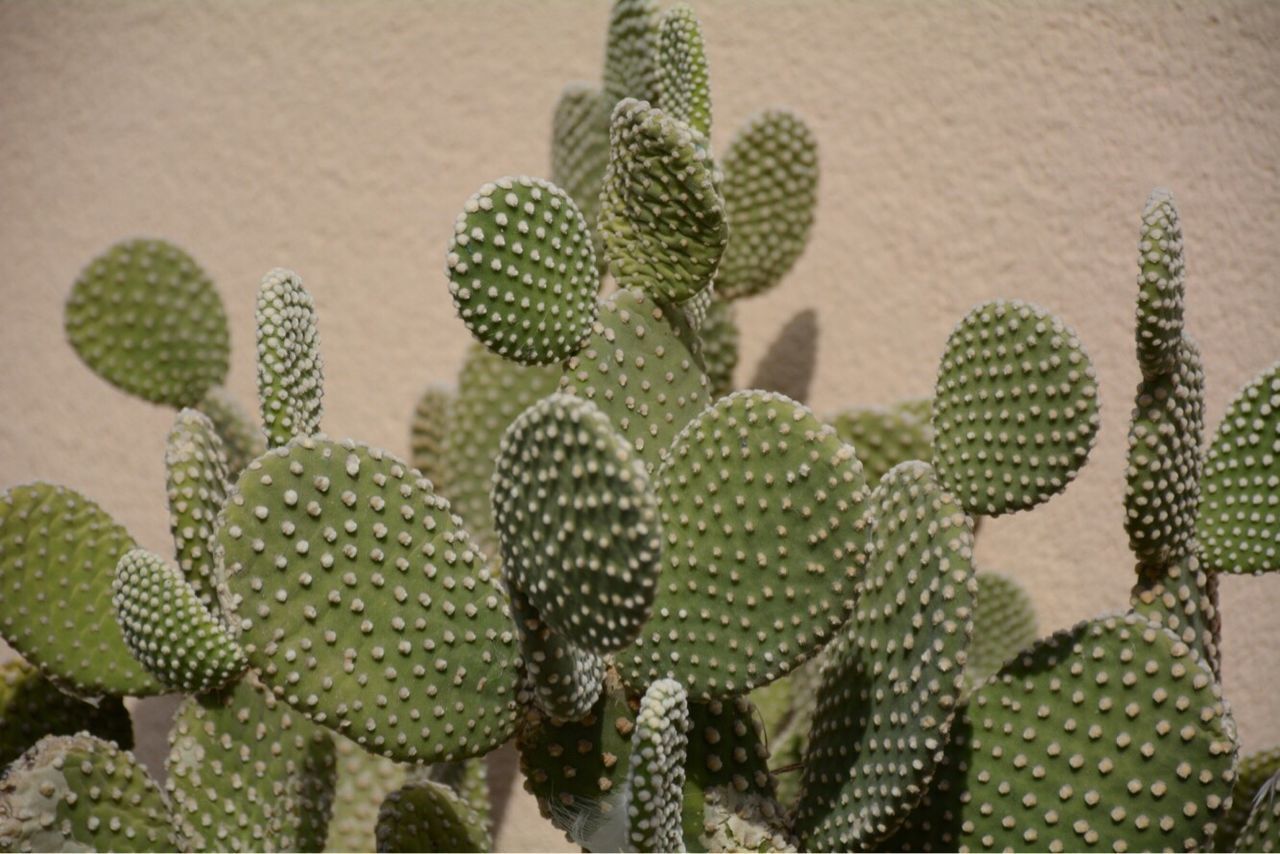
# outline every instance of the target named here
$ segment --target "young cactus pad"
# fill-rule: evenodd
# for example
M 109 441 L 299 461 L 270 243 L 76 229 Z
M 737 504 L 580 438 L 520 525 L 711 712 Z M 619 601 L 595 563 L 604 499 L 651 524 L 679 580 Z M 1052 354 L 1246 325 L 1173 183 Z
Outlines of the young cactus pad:
M 165 453 L 166 483 L 170 515 L 169 522 L 182 575 L 203 604 L 211 610 L 216 609 L 218 574 L 214 559 L 214 531 L 217 515 L 225 501 L 231 476 L 223 445 L 211 420 L 195 409 L 183 409 L 179 414 L 166 440 Z
M 308 436 L 319 432 L 323 406 L 323 364 L 319 349 L 318 321 L 312 297 L 304 288 L 298 275 L 289 270 L 274 269 L 265 276 L 259 289 L 256 314 L 257 327 L 258 387 L 262 420 L 266 427 L 269 447 L 280 447 L 296 436 Z
M 641 700 L 633 734 L 628 779 L 628 838 L 635 851 L 683 851 L 681 808 L 685 777 L 688 719 L 687 695 L 681 684 L 664 678 L 651 684 Z
M 653 0 L 614 0 L 608 28 L 603 77 L 605 90 L 610 110 L 621 99 L 629 97 L 653 101 L 658 98 L 658 72 L 655 60 L 658 34 L 658 4 Z
M 656 106 L 675 119 L 684 123 L 707 138 L 711 135 L 712 111 L 708 68 L 701 28 L 693 9 L 687 5 L 681 4 L 664 11 L 659 22 L 659 39 L 657 61 L 659 94 Z
M 1137 315 L 1137 352 L 1139 365 L 1145 378 L 1152 379 L 1173 372 L 1178 364 L 1183 325 L 1185 274 L 1181 225 L 1172 195 L 1168 190 L 1156 189 L 1148 199 L 1143 212 L 1139 245 L 1139 261 Z
M 599 197 L 609 153 L 609 124 L 612 105 L 600 88 L 581 83 L 571 83 L 565 87 L 555 108 L 552 126 L 551 161 L 551 182 L 560 187 L 576 203 L 589 227 L 594 228 L 599 208 Z M 598 267 L 603 260 L 600 244 L 593 239 Z
M 509 595 L 512 615 L 518 635 L 528 684 L 533 693 L 535 702 L 551 716 L 568 720 L 577 720 L 587 715 L 600 696 L 605 676 L 605 665 L 603 659 L 549 628 L 504 567 L 509 576 L 504 579 Z

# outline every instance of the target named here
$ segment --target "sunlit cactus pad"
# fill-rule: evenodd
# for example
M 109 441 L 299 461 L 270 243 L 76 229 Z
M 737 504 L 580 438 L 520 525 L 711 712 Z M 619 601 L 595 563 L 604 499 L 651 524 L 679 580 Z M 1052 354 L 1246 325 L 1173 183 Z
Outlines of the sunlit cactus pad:
M 1033 507 L 1063 490 L 1087 459 L 1098 433 L 1098 392 L 1094 368 L 1074 331 L 1048 312 L 1024 302 L 996 300 L 977 306 L 961 321 L 951 335 L 940 363 L 933 409 L 934 445 L 933 461 L 940 481 L 973 514 L 995 516 Z
M 242 474 L 226 508 L 219 533 L 242 646 L 269 688 L 296 708 L 372 750 L 400 760 L 442 761 L 484 753 L 506 740 L 515 727 L 518 656 L 513 628 L 499 587 L 447 502 L 406 464 L 375 448 L 317 437 L 299 440 L 254 462 Z
M 257 331 L 257 373 L 260 408 L 270 447 L 282 446 L 295 436 L 308 436 L 319 432 L 323 397 L 323 363 L 320 352 L 317 316 L 313 300 L 296 273 L 283 269 L 273 269 L 264 277 L 258 293 L 256 313 Z
M 1174 371 L 1178 362 L 1183 326 L 1185 271 L 1181 223 L 1171 192 L 1157 188 L 1148 199 L 1143 211 L 1139 243 L 1139 261 L 1137 315 L 1137 360 L 1145 378 L 1151 379 Z
M 195 405 L 210 388 L 223 382 L 228 371 L 229 335 L 224 306 L 210 278 L 187 253 L 167 242 L 156 240 L 131 240 L 117 244 L 93 260 L 78 277 L 66 305 L 65 322 L 68 339 L 85 363 L 100 376 L 125 391 L 149 401 L 178 407 Z
M 216 610 L 218 581 L 214 558 L 214 531 L 217 515 L 225 501 L 231 475 L 223 444 L 212 421 L 196 409 L 183 409 L 179 414 L 166 440 L 165 453 L 166 484 L 170 516 L 169 523 L 182 576 L 206 607 Z
M 457 312 L 474 336 L 496 354 L 523 364 L 549 364 L 561 361 L 579 350 L 595 316 L 599 279 L 589 226 L 575 202 L 562 189 L 542 179 L 521 176 L 504 178 L 484 185 L 467 202 L 455 222 L 447 256 L 449 287 Z
M 692 698 L 706 699 L 744 692 L 784 675 L 823 646 L 853 610 L 853 584 L 864 559 L 861 514 L 867 491 L 854 451 L 803 407 L 782 396 L 760 392 L 739 392 L 706 409 L 676 437 L 670 457 L 655 477 L 664 536 L 663 568 L 652 618 L 631 648 L 618 654 L 618 669 L 633 688 L 667 676 L 685 684 Z
M 1214 570 L 1237 573 L 1253 573 L 1280 569 L 1280 361 L 1245 386 L 1229 406 L 1206 452 L 1197 530 L 1205 561 Z
M 413 412 L 410 434 L 411 454 L 410 460 L 413 466 L 431 481 L 436 491 L 446 493 L 448 480 L 448 457 L 446 446 L 448 429 L 456 396 L 455 391 L 433 384 L 423 391 Z
M 482 819 L 464 800 L 443 784 L 423 781 L 412 783 L 389 794 L 379 810 L 376 832 L 377 850 L 381 852 L 486 852 L 491 850 L 491 839 Z
M 681 820 L 682 795 L 685 783 L 685 765 L 689 723 L 686 691 L 678 682 L 663 679 L 650 685 L 641 700 L 633 734 L 628 779 L 628 839 L 636 851 L 683 851 Z
M 712 111 L 708 69 L 701 28 L 693 9 L 684 3 L 666 10 L 660 18 L 657 61 L 659 93 L 657 104 L 664 112 L 707 137 L 711 134 Z
M 47 736 L 8 768 L 0 782 L 0 851 L 173 851 L 174 837 L 163 793 L 132 754 L 86 733 L 73 736 Z
M 84 730 L 129 750 L 133 745 L 131 718 L 118 697 L 105 697 L 95 706 L 65 694 L 40 674 L 38 670 L 24 661 L 15 658 L 0 664 L 0 769 L 6 767 L 45 735 L 73 735 Z
M 251 460 L 266 451 L 266 436 L 264 431 L 253 419 L 242 405 L 223 386 L 213 386 L 194 407 L 211 421 L 222 442 L 228 468 L 233 478 Z
M 112 605 L 112 581 L 119 558 L 136 545 L 130 535 L 94 502 L 72 490 L 45 482 L 11 488 L 0 497 L 0 600 L 5 604 L 0 614 L 0 636 L 60 686 L 88 699 L 107 694 L 140 696 L 159 693 L 164 689 L 128 651 Z
M 847 409 L 835 415 L 830 421 L 842 439 L 855 447 L 869 482 L 876 483 L 891 469 L 900 463 L 912 460 L 929 461 L 932 457 L 933 430 L 930 421 L 931 400 L 919 399 L 900 402 L 886 406 L 864 406 Z

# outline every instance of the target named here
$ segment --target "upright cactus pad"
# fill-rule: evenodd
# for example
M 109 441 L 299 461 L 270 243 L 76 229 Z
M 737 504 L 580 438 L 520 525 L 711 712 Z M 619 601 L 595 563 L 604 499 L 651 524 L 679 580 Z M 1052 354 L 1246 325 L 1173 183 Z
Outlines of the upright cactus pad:
M 605 675 L 605 665 L 603 659 L 549 628 L 521 590 L 507 578 L 511 609 L 518 635 L 528 685 L 532 690 L 536 703 L 549 714 L 557 718 L 576 720 L 588 714 L 600 696 Z
M 486 852 L 492 849 L 490 836 L 480 816 L 448 786 L 427 781 L 410 784 L 389 794 L 379 810 L 376 832 L 377 850 L 381 852 Z
M 337 764 L 335 792 L 332 816 L 329 823 L 325 850 L 331 852 L 372 851 L 375 847 L 375 831 L 379 809 L 386 796 L 405 783 L 408 766 L 368 752 L 348 739 L 335 734 L 334 739 Z
M 628 840 L 636 851 L 683 851 L 681 812 L 689 722 L 686 691 L 674 680 L 658 680 L 649 686 L 641 700 L 633 734 L 628 779 Z
M 214 532 L 217 516 L 226 498 L 231 476 L 223 445 L 211 420 L 197 410 L 184 409 L 179 414 L 167 438 L 165 450 L 166 483 L 170 515 L 170 526 L 182 575 L 207 609 L 216 609 L 218 580 L 214 556 Z
M 686 124 L 707 138 L 711 135 L 712 115 L 708 67 L 701 28 L 693 9 L 684 3 L 666 10 L 660 18 L 657 60 L 658 94 L 657 106 L 670 116 Z
M 813 133 L 800 117 L 786 110 L 770 109 L 755 116 L 736 133 L 723 157 L 724 182 L 723 191 L 731 236 L 716 278 L 717 289 L 723 298 L 731 300 L 759 294 L 776 285 L 793 266 L 807 244 L 813 221 L 819 172 L 817 142 Z
M 675 438 L 669 459 L 655 476 L 664 535 L 663 570 L 652 617 L 632 648 L 617 657 L 624 679 L 635 688 L 667 676 L 687 686 L 691 698 L 706 699 L 745 692 L 784 675 L 827 643 L 853 610 L 854 582 L 864 559 L 861 515 L 867 491 L 855 453 L 807 410 L 785 397 L 761 392 L 739 392 L 706 409 Z
M 759 712 L 745 696 L 737 696 L 729 699 L 689 703 L 689 720 L 685 786 L 681 808 L 686 848 L 693 850 L 716 850 L 709 846 L 724 829 L 727 810 L 736 810 L 736 806 L 774 800 L 775 782 L 769 771 L 769 755 L 768 743 L 759 720 Z
M 223 382 L 228 371 L 229 333 L 224 306 L 210 278 L 187 253 L 167 242 L 156 240 L 130 240 L 117 244 L 93 260 L 77 278 L 65 308 L 66 336 L 82 360 L 99 376 L 125 391 L 152 402 L 178 407 L 195 405 L 210 388 Z
M 610 110 L 620 100 L 629 97 L 653 101 L 657 99 L 658 73 L 655 60 L 658 32 L 658 5 L 656 0 L 614 0 L 608 28 L 604 67 L 604 88 Z
M 1205 561 L 1212 570 L 1235 573 L 1255 573 L 1280 569 L 1280 361 L 1245 386 L 1229 406 L 1209 446 L 1205 459 L 1197 531 Z
M 609 266 L 616 280 L 624 288 L 635 287 L 676 303 L 688 299 L 711 283 L 728 239 L 729 227 L 719 185 L 719 176 L 704 137 L 680 121 L 646 102 L 627 98 L 616 106 L 611 121 L 610 160 L 605 174 L 599 224 Z
M 7 766 L 43 737 L 49 735 L 72 735 L 85 730 L 102 739 L 115 742 L 120 748 L 132 749 L 133 740 L 130 716 L 119 697 L 105 697 L 95 706 L 67 695 L 42 676 L 37 669 L 20 659 L 13 659 L 0 664 L 0 770 Z
M 974 615 L 973 639 L 965 669 L 966 690 L 972 690 L 984 682 L 1017 654 L 1034 643 L 1039 636 L 1037 618 L 1031 598 L 1025 588 L 1012 577 L 991 571 L 980 571 L 975 575 L 978 585 L 977 605 Z
M 456 395 L 452 390 L 433 384 L 425 389 L 415 407 L 411 424 L 410 440 L 412 465 L 431 481 L 436 491 L 444 493 L 448 491 L 448 453 L 446 447 L 448 430 Z
M 162 683 L 185 692 L 200 693 L 223 686 L 248 666 L 244 654 L 221 623 L 186 582 L 179 569 L 156 555 L 141 549 L 126 552 L 119 562 L 113 582 L 113 605 L 126 643 L 137 659 Z
M 1139 260 L 1137 318 L 1137 347 L 1138 361 L 1145 379 L 1151 380 L 1174 371 L 1180 358 L 1180 341 L 1183 331 L 1185 268 L 1180 220 L 1170 191 L 1157 188 L 1147 200 L 1143 213 L 1139 243 Z
M 777 392 L 801 403 L 807 402 L 816 370 L 819 330 L 816 310 L 806 308 L 792 316 L 775 337 L 762 357 L 750 382 L 751 388 Z
M 513 730 L 516 717 L 515 692 L 519 674 L 515 635 L 501 590 L 446 501 L 404 463 L 374 448 L 316 437 L 298 440 L 253 462 L 241 476 L 226 507 L 219 535 L 241 641 L 251 663 L 272 691 L 313 720 L 335 729 L 368 749 L 399 760 L 444 761 L 481 754 L 504 742 Z
M 871 496 L 870 560 L 858 583 L 855 612 L 826 657 L 796 814 L 796 832 L 810 850 L 861 850 L 890 834 L 922 796 L 938 763 L 961 688 L 978 590 L 972 567 L 972 523 L 954 499 L 940 488 L 928 463 L 907 461 L 886 474 Z
M 840 438 L 856 447 L 868 481 L 876 482 L 893 467 L 908 460 L 931 460 L 933 435 L 930 417 L 931 400 L 926 399 L 904 401 L 886 406 L 866 406 L 850 408 L 835 415 L 831 420 Z
M 722 397 L 732 392 L 734 387 L 734 374 L 739 361 L 739 344 L 740 334 L 732 303 L 717 298 L 712 301 L 707 310 L 705 318 L 698 332 L 712 399 Z
M 1156 567 L 1142 567 L 1131 595 L 1131 606 L 1134 611 L 1162 624 L 1198 653 L 1216 675 L 1220 669 L 1220 654 L 1218 639 L 1220 621 L 1214 591 L 1216 580 L 1208 573 L 1195 555 L 1189 554 L 1173 562 Z
M 459 315 L 473 335 L 494 353 L 522 364 L 544 365 L 562 361 L 580 349 L 595 317 L 599 277 L 589 226 L 575 202 L 560 188 L 544 180 L 522 176 L 504 178 L 484 185 L 468 200 L 456 220 L 447 255 L 449 290 Z
M 120 557 L 136 545 L 128 533 L 95 503 L 72 490 L 45 482 L 12 488 L 0 497 L 0 600 L 5 604 L 0 614 L 0 635 L 18 652 L 66 690 L 90 699 L 106 694 L 143 696 L 162 692 L 163 688 L 129 652 L 111 604 L 113 575 Z
M 296 436 L 309 436 L 319 432 L 323 397 L 323 364 L 319 348 L 318 322 L 312 297 L 304 288 L 298 275 L 289 270 L 274 269 L 265 276 L 259 290 L 256 309 L 258 386 L 262 419 L 266 428 L 269 447 L 280 447 Z
M 222 442 L 230 477 L 234 478 L 247 463 L 266 451 L 266 436 L 263 430 L 233 396 L 223 386 L 213 386 L 194 407 L 210 420 Z
M 1093 365 L 1073 330 L 1048 312 L 1025 302 L 997 300 L 979 305 L 963 319 L 949 337 L 939 370 L 933 408 L 934 447 L 933 462 L 941 484 L 972 514 L 995 516 L 1032 507 L 1061 492 L 1084 464 L 1097 436 L 1099 420 L 1096 377 Z
M 609 125 L 612 103 L 600 88 L 582 83 L 570 83 L 562 92 L 553 113 L 551 152 L 551 182 L 563 189 L 579 208 L 589 228 L 594 229 L 599 207 L 599 198 L 609 152 Z M 597 265 L 603 261 L 601 244 L 594 241 Z
M 492 495 L 503 564 L 516 587 L 523 592 L 548 626 L 580 646 L 603 654 L 632 643 L 651 610 L 662 547 L 656 497 L 643 462 L 592 401 L 557 393 L 537 403 L 520 416 L 507 431 L 495 469 Z

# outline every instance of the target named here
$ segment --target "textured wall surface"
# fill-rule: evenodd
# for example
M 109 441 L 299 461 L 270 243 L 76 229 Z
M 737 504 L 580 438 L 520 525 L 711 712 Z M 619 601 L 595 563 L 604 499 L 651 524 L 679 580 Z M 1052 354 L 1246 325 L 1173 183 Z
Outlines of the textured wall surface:
M 1138 213 L 1152 186 L 1171 186 L 1182 210 L 1189 267 L 1188 326 L 1204 350 L 1211 426 L 1240 385 L 1280 356 L 1280 3 L 1143 3 L 699 2 L 712 68 L 718 147 L 754 109 L 790 104 L 810 120 L 823 147 L 820 204 L 811 246 L 784 287 L 743 307 L 744 382 L 784 320 L 808 306 L 820 309 L 819 367 L 812 402 L 817 411 L 928 393 L 945 337 L 967 308 L 983 298 L 1015 296 L 1050 306 L 1076 327 L 1100 370 L 1104 433 L 1088 467 L 1066 494 L 1034 512 L 985 524 L 978 549 L 982 564 L 1016 574 L 1032 587 L 1046 630 L 1125 605 L 1132 575 L 1121 518 L 1126 426 L 1138 373 L 1132 349 Z M 149 548 L 168 549 L 161 448 L 172 414 L 125 397 L 88 373 L 61 339 L 61 304 L 82 264 L 111 243 L 128 235 L 164 235 L 190 250 L 220 285 L 233 325 L 232 391 L 253 400 L 253 298 L 261 274 L 277 264 L 298 269 L 319 306 L 326 374 L 327 431 L 406 452 L 407 420 L 420 387 L 453 377 L 468 338 L 447 297 L 442 258 L 454 215 L 481 182 L 509 173 L 547 174 L 550 113 L 562 82 L 599 77 L 606 3 L 3 3 L 0 15 L 0 485 L 50 478 L 95 496 Z M 1280 743 L 1279 670 L 1280 576 L 1223 580 L 1225 682 L 1246 748 Z M 505 839 L 509 848 L 538 844 L 523 834 Z

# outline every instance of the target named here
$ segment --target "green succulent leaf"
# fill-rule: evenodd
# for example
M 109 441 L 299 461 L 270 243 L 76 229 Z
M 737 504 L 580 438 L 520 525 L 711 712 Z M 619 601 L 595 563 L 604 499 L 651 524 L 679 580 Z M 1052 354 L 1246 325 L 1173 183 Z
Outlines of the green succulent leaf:
M 226 498 L 231 476 L 223 445 L 211 420 L 197 410 L 182 409 L 166 439 L 165 455 L 166 483 L 170 516 L 169 523 L 182 576 L 204 606 L 215 613 L 217 608 L 218 571 L 214 558 L 214 532 L 217 516 Z
M 841 439 L 856 447 L 868 481 L 877 482 L 894 466 L 912 460 L 929 460 L 932 456 L 933 432 L 930 420 L 931 400 L 926 398 L 899 402 L 885 406 L 863 406 L 850 408 L 835 415 L 831 421 Z
M 488 852 L 492 841 L 482 818 L 447 785 L 423 781 L 408 785 L 389 794 L 379 810 L 376 832 L 377 850 L 381 852 Z
M 237 400 L 223 386 L 213 386 L 194 407 L 211 421 L 222 443 L 230 479 L 234 478 L 249 461 L 266 452 L 266 435 Z
M 628 781 L 628 840 L 635 851 L 684 851 L 681 822 L 682 793 L 685 785 L 685 765 L 689 723 L 687 693 L 679 683 L 669 679 L 656 680 L 649 686 L 641 700 L 632 737 Z
M 1168 190 L 1157 188 L 1149 197 L 1143 210 L 1139 244 L 1139 263 L 1136 337 L 1138 362 L 1145 380 L 1155 380 L 1178 369 L 1182 347 L 1185 280 L 1182 233 L 1179 217 L 1172 195 Z
M 708 67 L 700 24 L 692 8 L 683 3 L 666 10 L 660 18 L 657 55 L 658 93 L 656 106 L 677 120 L 683 122 L 708 139 L 711 134 L 712 113 Z
M 744 695 L 726 699 L 689 703 L 689 719 L 685 785 L 681 809 L 685 848 L 690 851 L 734 850 L 714 847 L 728 835 L 745 844 L 750 837 L 759 837 L 763 845 L 755 850 L 767 850 L 775 834 L 758 826 L 753 816 L 772 811 L 781 812 L 774 801 L 775 782 L 769 771 L 769 749 L 758 711 Z
M 134 745 L 130 715 L 118 697 L 104 697 L 96 706 L 77 699 L 61 691 L 27 662 L 16 658 L 0 664 L 0 770 L 7 766 L 43 737 L 49 735 L 73 735 L 84 731 L 129 750 Z
M 257 369 L 260 408 L 269 447 L 280 447 L 296 436 L 310 436 L 319 432 L 323 408 L 323 363 L 319 348 L 318 322 L 312 297 L 302 285 L 300 277 L 292 271 L 276 268 L 264 277 L 258 293 L 256 313 L 258 362 Z
M 966 694 L 981 684 L 1024 649 L 1032 645 L 1039 636 L 1037 619 L 1032 600 L 1025 588 L 1011 576 L 989 571 L 977 572 L 978 595 L 974 618 L 973 638 L 964 674 Z
M 610 110 L 618 101 L 628 97 L 655 101 L 658 95 L 658 73 L 655 61 L 655 52 L 658 36 L 658 5 L 656 0 L 614 0 L 608 28 L 604 65 L 604 89 Z
M 801 403 L 807 402 L 816 368 L 819 331 L 816 310 L 805 309 L 792 317 L 779 332 L 762 357 L 750 382 L 750 387 L 782 394 Z
M 447 437 L 456 397 L 455 391 L 433 384 L 425 389 L 418 401 L 413 414 L 410 433 L 411 459 L 413 466 L 431 481 L 436 491 L 441 493 L 449 491 Z
M 600 696 L 605 673 L 604 661 L 594 653 L 577 645 L 574 641 L 551 630 L 541 618 L 537 610 L 508 576 L 506 585 L 510 593 L 510 605 L 519 639 L 527 681 L 539 706 L 552 716 L 568 720 L 576 720 L 588 714 Z

